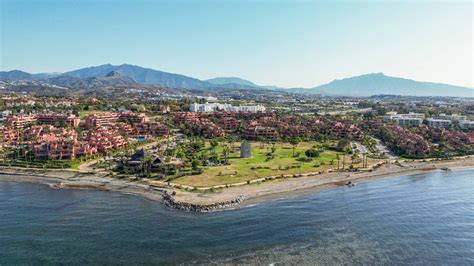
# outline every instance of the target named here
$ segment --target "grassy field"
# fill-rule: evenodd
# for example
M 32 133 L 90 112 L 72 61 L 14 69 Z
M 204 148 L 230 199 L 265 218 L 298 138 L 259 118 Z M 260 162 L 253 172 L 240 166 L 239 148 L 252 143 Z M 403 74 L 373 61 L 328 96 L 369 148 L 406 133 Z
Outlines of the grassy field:
M 276 149 L 274 159 L 267 161 L 266 154 L 271 151 L 272 146 L 267 144 L 262 148 L 259 143 L 252 143 L 252 154 L 253 158 L 245 159 L 239 158 L 240 152 L 231 152 L 230 157 L 230 165 L 220 166 L 212 166 L 204 167 L 203 174 L 181 177 L 172 181 L 177 183 L 201 187 L 240 182 L 274 175 L 289 174 L 295 174 L 319 171 L 325 169 L 337 167 L 336 152 L 327 150 L 320 153 L 320 156 L 308 162 L 302 161 L 305 157 L 304 152 L 314 146 L 317 142 L 304 142 L 297 145 L 295 149 L 295 153 L 300 153 L 299 157 L 293 157 L 292 145 L 287 143 L 280 143 L 274 146 Z M 346 161 L 350 162 L 350 156 L 346 156 Z M 218 148 L 215 152 L 219 153 L 222 148 Z
M 91 114 L 96 114 L 105 113 L 105 111 L 89 110 L 84 110 L 79 112 L 79 118 L 83 119 L 87 116 Z

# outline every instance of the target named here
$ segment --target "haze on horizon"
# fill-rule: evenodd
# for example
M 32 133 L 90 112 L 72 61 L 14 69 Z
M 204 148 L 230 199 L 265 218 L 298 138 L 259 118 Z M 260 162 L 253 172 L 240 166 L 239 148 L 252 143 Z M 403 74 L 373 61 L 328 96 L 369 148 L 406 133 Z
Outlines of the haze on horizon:
M 348 1 L 344 2 L 316 1 L 169 1 L 124 0 L 116 1 L 105 0 L 97 1 L 22 0 L 16 1 L 0 0 L 0 71 L 17 69 L 29 72 L 63 72 L 79 68 L 104 64 L 131 64 L 206 79 L 222 76 L 233 76 L 248 79 L 260 85 L 275 85 L 285 87 L 313 87 L 333 80 L 367 73 L 382 72 L 388 75 L 426 81 L 473 87 L 473 1 L 438 2 L 428 1 L 395 2 L 391 1 Z

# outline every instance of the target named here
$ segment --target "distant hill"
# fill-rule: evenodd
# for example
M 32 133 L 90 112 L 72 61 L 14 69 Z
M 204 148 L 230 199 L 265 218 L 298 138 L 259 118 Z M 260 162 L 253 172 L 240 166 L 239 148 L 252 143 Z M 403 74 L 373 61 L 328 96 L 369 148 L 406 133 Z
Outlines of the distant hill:
M 98 77 L 103 77 L 112 71 L 129 77 L 138 83 L 145 84 L 158 85 L 164 87 L 195 89 L 203 89 L 212 87 L 216 87 L 213 84 L 190 77 L 178 74 L 169 73 L 147 68 L 126 64 L 116 66 L 109 64 L 84 68 L 64 73 L 63 75 L 85 79 L 85 78 Z
M 43 73 L 33 74 L 26 72 L 18 70 L 14 70 L 10 71 L 0 71 L 0 80 L 40 80 L 49 78 L 57 76 L 58 76 L 62 73 Z
M 135 85 L 137 84 L 133 79 L 129 77 L 113 71 L 110 71 L 106 76 L 102 77 L 96 77 L 82 78 L 74 77 L 67 75 L 62 75 L 48 79 L 47 81 L 51 84 L 63 87 L 76 88 L 85 89 L 89 89 L 101 87 L 108 87 L 128 85 Z
M 33 74 L 34 78 L 37 79 L 46 79 L 56 77 L 61 75 L 61 73 L 59 72 L 56 72 L 52 73 L 43 73 Z
M 11 71 L 0 71 L 0 80 L 30 80 L 34 79 L 34 75 L 31 74 L 23 71 L 17 70 L 13 70 Z
M 312 89 L 307 89 L 309 93 L 333 95 L 360 96 L 369 96 L 377 94 L 405 95 L 416 96 L 445 96 L 468 97 L 474 97 L 474 90 L 466 87 L 457 86 L 439 83 L 423 82 L 407 79 L 387 76 L 382 73 L 373 73 L 339 80 L 335 80 L 327 84 L 321 85 Z
M 235 84 L 247 86 L 252 87 L 259 87 L 259 86 L 252 82 L 241 78 L 235 77 L 217 77 L 215 78 L 206 80 L 207 82 L 218 85 Z
M 128 76 L 120 74 L 120 73 L 114 71 L 110 71 L 105 77 L 93 77 L 88 79 L 95 80 L 96 80 L 108 85 L 108 86 L 119 85 L 134 85 L 138 83 L 132 78 Z
M 217 77 L 212 79 L 206 80 L 207 82 L 221 86 L 229 88 L 255 89 L 260 89 L 279 90 L 288 90 L 285 88 L 274 86 L 270 86 L 258 85 L 248 80 L 236 77 Z

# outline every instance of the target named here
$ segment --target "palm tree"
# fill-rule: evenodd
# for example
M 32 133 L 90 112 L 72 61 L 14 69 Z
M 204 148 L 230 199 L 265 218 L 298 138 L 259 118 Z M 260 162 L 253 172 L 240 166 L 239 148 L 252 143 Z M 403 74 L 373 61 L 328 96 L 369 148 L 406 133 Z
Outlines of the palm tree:
M 223 147 L 222 155 L 223 155 L 226 165 L 228 162 L 228 157 L 230 150 L 228 146 L 227 145 Z
M 153 161 L 153 158 L 150 156 L 145 155 L 143 159 L 143 165 L 142 163 L 143 170 L 143 174 L 145 177 L 148 173 L 150 167 Z
M 345 158 L 346 154 L 344 151 L 343 155 L 342 164 L 342 170 L 344 170 L 345 166 Z
M 232 151 L 235 151 L 235 147 L 234 145 L 236 140 L 235 136 L 231 135 L 230 135 L 228 139 L 229 141 L 230 146 L 231 144 Z
M 257 138 L 260 143 L 260 149 L 263 149 L 264 147 L 264 140 L 265 140 L 262 136 L 258 136 L 258 138 Z

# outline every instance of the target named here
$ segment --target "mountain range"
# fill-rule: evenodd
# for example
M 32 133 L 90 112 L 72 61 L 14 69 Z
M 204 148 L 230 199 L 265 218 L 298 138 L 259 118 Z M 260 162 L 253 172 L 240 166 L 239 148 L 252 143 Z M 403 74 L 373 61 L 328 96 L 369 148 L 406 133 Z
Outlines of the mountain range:
M 63 73 L 62 75 L 74 77 L 83 79 L 88 78 L 106 76 L 109 72 L 114 72 L 131 78 L 139 84 L 154 85 L 158 85 L 164 87 L 194 89 L 203 89 L 215 86 L 213 84 L 194 78 L 178 74 L 170 73 L 142 67 L 126 64 L 115 66 L 110 64 L 100 65 L 102 66 L 89 67 L 68 72 Z
M 474 97 L 474 90 L 469 88 L 441 83 L 423 82 L 402 78 L 386 76 L 382 73 L 374 73 L 337 80 L 335 80 L 327 84 L 321 85 L 315 88 L 309 90 L 313 93 L 332 95 L 359 96 L 370 96 L 376 94 L 409 95 L 412 96 L 444 96 L 467 97 Z
M 138 83 L 132 78 L 114 71 L 112 71 L 103 76 L 93 76 L 85 78 L 74 77 L 69 75 L 61 75 L 46 79 L 49 83 L 63 87 L 79 88 L 86 89 L 91 89 L 99 87 L 111 87 L 116 86 L 137 85 Z
M 244 86 L 256 87 L 260 87 L 259 86 L 252 82 L 241 78 L 235 77 L 216 77 L 218 78 L 209 79 L 205 81 L 213 84 L 218 85 L 236 84 Z
M 203 80 L 179 74 L 170 73 L 128 64 L 116 65 L 106 64 L 98 66 L 84 68 L 62 73 L 47 73 L 33 74 L 18 70 L 6 71 L 0 71 L 0 80 L 42 80 L 58 86 L 91 89 L 99 87 L 110 87 L 122 85 L 156 85 L 160 87 L 199 90 L 239 89 L 252 90 L 281 90 L 286 92 L 297 93 L 354 96 L 369 96 L 377 94 L 407 95 L 416 96 L 441 96 L 474 97 L 474 90 L 470 88 L 439 83 L 423 82 L 396 77 L 387 76 L 382 73 L 374 73 L 337 80 L 313 88 L 301 89 L 281 88 L 273 86 L 261 86 L 247 80 L 236 77 L 219 77 L 207 80 Z

